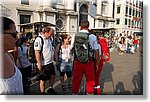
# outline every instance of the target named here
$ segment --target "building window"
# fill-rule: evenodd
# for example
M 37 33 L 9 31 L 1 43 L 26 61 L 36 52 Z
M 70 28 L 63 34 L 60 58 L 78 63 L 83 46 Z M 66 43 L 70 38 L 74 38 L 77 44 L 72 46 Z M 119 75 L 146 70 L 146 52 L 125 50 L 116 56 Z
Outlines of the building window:
M 129 9 L 129 15 L 133 14 L 132 13 L 132 9 L 130 7 Z
M 143 18 L 143 13 L 141 11 L 141 18 Z
M 141 14 L 140 11 L 138 16 L 141 17 Z
M 137 23 L 137 27 L 139 27 L 139 20 Z
M 128 23 L 129 27 L 131 23 L 130 20 L 131 22 L 130 18 Z
M 102 14 L 106 13 L 107 9 L 107 5 L 103 4 L 102 5 L 102 11 L 101 9 Z
M 136 6 L 138 6 L 138 0 L 136 0 Z
M 81 21 L 83 20 L 87 20 L 88 18 L 88 6 L 85 4 L 84 4 L 80 7 L 79 11 L 80 9 L 79 13 L 80 11 L 79 20 L 79 25 L 81 25 Z
M 128 14 L 128 6 L 126 6 L 126 14 Z
M 120 8 L 122 7 L 119 7 L 121 6 L 117 7 L 117 14 L 119 14 L 121 9 Z
M 120 24 L 120 19 L 116 19 L 116 23 L 117 25 Z
M 127 25 L 127 19 L 125 17 L 125 25 Z
M 135 13 L 135 10 L 134 9 L 132 14 L 134 18 Z
M 132 19 L 132 26 L 134 26 L 134 21 Z
M 21 4 L 28 5 L 29 5 L 29 0 L 21 0 Z
M 31 15 L 20 15 L 20 24 L 29 23 L 30 23 Z
M 136 17 L 138 17 L 138 11 L 136 11 Z

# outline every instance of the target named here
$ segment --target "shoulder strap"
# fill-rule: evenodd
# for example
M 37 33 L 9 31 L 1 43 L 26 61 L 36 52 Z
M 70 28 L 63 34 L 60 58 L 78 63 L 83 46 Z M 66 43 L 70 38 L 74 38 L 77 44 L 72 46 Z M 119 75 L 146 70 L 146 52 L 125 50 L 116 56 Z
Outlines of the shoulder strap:
M 23 48 L 21 44 L 19 47 L 20 47 L 22 52 L 23 52 Z
M 42 54 L 42 61 L 44 59 L 42 51 L 43 51 L 44 40 L 43 39 L 41 36 L 37 36 L 41 39 L 42 44 L 40 54 Z
M 41 38 L 42 45 L 41 49 L 41 53 L 43 51 L 43 47 L 44 41 L 42 37 L 40 36 L 37 37 Z
M 62 45 L 60 41 L 59 45 L 58 43 L 55 49 L 54 56 L 54 60 L 57 61 L 58 61 L 58 58 L 60 53 L 61 45 Z

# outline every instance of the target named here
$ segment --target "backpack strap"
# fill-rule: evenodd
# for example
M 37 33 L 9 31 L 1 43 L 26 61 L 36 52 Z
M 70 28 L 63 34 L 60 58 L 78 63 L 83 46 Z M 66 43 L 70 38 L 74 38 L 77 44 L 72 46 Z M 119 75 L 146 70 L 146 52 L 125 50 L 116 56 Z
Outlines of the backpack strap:
M 43 51 L 44 40 L 43 39 L 41 36 L 38 36 L 41 40 L 42 43 L 41 52 Z
M 44 42 L 43 38 L 41 36 L 37 36 L 41 39 L 42 44 L 40 54 L 42 54 L 42 55 L 42 59 L 44 59 L 42 52 L 43 52 L 43 48 Z
M 58 43 L 55 49 L 55 52 L 54 59 L 57 63 L 59 56 L 62 44 L 60 41 L 59 45 Z
M 23 52 L 23 48 L 21 44 L 20 46 L 19 46 L 22 52 Z

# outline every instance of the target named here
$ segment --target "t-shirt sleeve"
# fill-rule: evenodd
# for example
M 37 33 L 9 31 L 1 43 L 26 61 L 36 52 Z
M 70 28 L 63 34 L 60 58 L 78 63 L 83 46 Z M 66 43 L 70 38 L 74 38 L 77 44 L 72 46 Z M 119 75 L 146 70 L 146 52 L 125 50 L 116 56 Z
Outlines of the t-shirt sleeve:
M 99 49 L 98 41 L 96 36 L 92 34 L 89 36 L 89 38 L 91 47 L 93 47 L 91 48 L 95 50 Z
M 20 46 L 19 48 L 18 46 L 18 57 L 22 56 L 22 52 L 23 53 Z
M 103 54 L 102 53 L 101 45 L 99 44 L 98 43 L 99 47 L 99 55 Z
M 39 50 L 40 52 L 42 45 L 42 43 L 41 38 L 36 38 L 36 39 L 34 43 L 34 50 Z

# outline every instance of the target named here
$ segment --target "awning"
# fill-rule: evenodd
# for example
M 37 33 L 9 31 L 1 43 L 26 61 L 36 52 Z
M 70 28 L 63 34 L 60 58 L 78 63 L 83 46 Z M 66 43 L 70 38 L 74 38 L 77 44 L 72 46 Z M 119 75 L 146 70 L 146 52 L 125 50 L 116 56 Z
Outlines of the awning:
M 34 25 L 35 26 L 42 26 L 40 25 L 47 26 L 56 26 L 54 24 L 47 22 L 36 22 L 32 23 L 28 23 L 17 25 L 20 26 L 28 26 L 29 27 Z
M 115 28 L 93 28 L 90 30 L 118 30 Z

